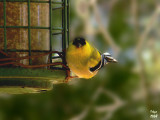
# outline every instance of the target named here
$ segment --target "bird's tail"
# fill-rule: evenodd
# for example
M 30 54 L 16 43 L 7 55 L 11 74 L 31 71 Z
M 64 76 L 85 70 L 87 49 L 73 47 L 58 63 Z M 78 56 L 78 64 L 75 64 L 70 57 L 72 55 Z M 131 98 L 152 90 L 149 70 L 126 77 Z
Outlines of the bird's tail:
M 118 61 L 112 57 L 109 53 L 103 53 L 102 55 L 103 63 L 104 65 L 108 63 L 117 63 Z

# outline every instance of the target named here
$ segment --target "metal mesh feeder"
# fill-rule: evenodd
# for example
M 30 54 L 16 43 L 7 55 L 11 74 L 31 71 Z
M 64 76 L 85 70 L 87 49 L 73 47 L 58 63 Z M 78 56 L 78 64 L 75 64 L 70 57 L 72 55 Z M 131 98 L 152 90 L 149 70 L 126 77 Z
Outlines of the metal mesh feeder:
M 48 90 L 52 89 L 53 83 L 60 83 L 65 80 L 66 72 L 65 61 L 63 52 L 69 44 L 69 0 L 56 0 L 58 1 L 50 0 L 0 0 L 0 93 L 30 93 Z

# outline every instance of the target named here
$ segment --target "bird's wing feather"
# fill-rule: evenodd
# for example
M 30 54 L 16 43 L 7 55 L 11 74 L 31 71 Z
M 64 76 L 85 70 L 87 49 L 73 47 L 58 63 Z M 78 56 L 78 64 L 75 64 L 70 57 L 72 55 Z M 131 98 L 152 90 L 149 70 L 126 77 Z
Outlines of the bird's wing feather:
M 94 67 L 101 61 L 101 56 L 99 52 L 96 48 L 92 47 L 91 50 L 92 48 L 92 55 L 91 53 L 90 57 L 88 61 L 88 64 L 89 68 Z

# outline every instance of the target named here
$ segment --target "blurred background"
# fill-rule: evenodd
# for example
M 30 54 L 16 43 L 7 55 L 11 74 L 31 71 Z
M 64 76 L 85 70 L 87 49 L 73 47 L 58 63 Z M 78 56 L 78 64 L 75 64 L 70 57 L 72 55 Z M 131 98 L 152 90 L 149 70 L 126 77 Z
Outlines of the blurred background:
M 62 84 L 54 85 L 52 91 L 45 92 L 38 94 L 9 95 L 1 94 L 0 97 L 0 120 L 137 120 L 148 120 L 152 119 L 156 120 L 160 119 L 160 39 L 160 4 L 158 0 L 70 0 L 70 27 L 71 31 L 70 32 L 71 40 L 78 36 L 83 36 L 102 53 L 107 51 L 113 55 L 119 62 L 118 64 L 111 64 L 100 70 L 98 74 L 93 78 L 88 80 L 82 79 L 75 79 L 67 84 Z

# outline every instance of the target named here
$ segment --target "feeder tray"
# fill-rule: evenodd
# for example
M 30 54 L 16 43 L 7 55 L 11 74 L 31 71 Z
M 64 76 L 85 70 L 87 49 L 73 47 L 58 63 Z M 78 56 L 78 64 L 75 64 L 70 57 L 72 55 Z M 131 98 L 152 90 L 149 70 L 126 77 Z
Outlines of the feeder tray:
M 28 93 L 35 93 L 44 91 L 51 90 L 54 84 L 64 83 L 66 76 L 66 64 L 64 54 L 62 56 L 53 52 L 57 51 L 60 53 L 65 53 L 63 52 L 69 44 L 69 0 L 56 0 L 58 1 L 50 0 L 0 0 L 0 94 L 7 93 L 15 94 Z M 62 63 L 63 65 L 58 64 L 54 67 L 54 63 Z M 44 66 L 42 67 L 35 67 L 33 66 Z
M 59 70 L 53 70 L 41 69 L 37 69 L 31 70 L 33 69 L 17 68 L 0 68 L 0 93 L 10 93 L 14 94 L 21 93 L 32 93 L 39 92 L 47 90 L 51 90 L 53 85 L 53 84 L 62 83 L 64 82 L 66 74 L 65 71 Z

